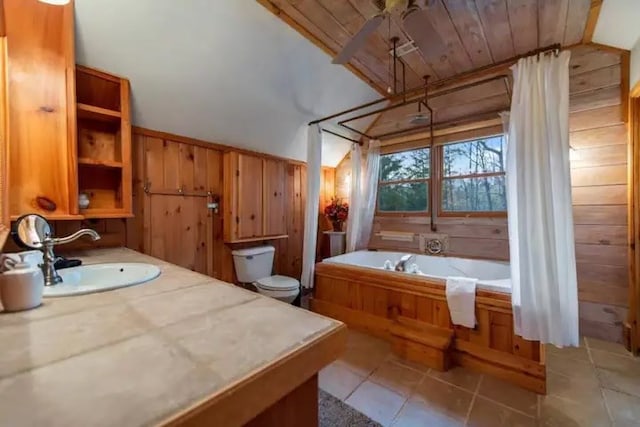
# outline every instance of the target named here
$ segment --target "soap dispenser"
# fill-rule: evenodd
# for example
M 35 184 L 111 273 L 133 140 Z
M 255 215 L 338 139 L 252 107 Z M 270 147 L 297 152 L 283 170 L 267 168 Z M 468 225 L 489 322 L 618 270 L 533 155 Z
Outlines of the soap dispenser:
M 41 305 L 44 288 L 44 278 L 41 268 L 36 266 L 32 266 L 25 260 L 24 255 L 20 255 L 20 262 L 13 262 L 10 269 L 5 269 L 0 275 L 0 299 L 5 312 L 9 312 L 27 310 Z

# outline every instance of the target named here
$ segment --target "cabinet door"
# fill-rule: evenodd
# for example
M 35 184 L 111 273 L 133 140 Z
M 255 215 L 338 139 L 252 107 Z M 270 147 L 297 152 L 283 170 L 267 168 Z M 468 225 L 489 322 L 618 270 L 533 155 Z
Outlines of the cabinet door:
M 75 76 L 73 2 L 63 6 L 52 6 L 36 0 L 4 0 L 4 20 L 6 27 L 8 62 L 8 76 L 10 171 L 12 186 L 10 197 L 10 214 L 17 215 L 35 211 L 51 218 L 63 218 L 78 212 L 77 199 L 77 157 L 74 74 Z M 37 198 L 46 198 L 55 203 L 55 209 L 50 203 L 48 209 L 41 208 L 37 202 Z
M 238 184 L 236 189 L 238 202 L 236 216 L 238 239 L 244 239 L 256 237 L 263 235 L 263 201 L 262 197 L 263 181 L 263 161 L 261 158 L 241 153 L 238 157 Z
M 263 196 L 264 200 L 264 234 L 268 236 L 282 235 L 286 235 L 285 182 L 285 162 L 271 159 L 266 159 L 264 162 L 264 192 Z

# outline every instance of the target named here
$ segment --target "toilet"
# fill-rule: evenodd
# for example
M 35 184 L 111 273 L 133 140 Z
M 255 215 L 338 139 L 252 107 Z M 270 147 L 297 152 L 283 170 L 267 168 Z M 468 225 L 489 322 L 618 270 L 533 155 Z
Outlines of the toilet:
M 239 281 L 244 284 L 252 284 L 260 294 L 280 300 L 287 303 L 292 303 L 296 298 L 300 291 L 300 284 L 298 280 L 290 277 L 279 275 L 271 275 L 275 250 L 273 246 L 261 246 L 256 247 L 232 251 L 236 275 Z

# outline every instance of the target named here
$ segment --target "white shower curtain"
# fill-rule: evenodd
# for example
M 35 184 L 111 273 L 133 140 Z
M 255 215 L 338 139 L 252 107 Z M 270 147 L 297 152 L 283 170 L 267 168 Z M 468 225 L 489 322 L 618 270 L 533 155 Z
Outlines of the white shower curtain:
M 514 88 L 509 120 L 506 172 L 511 274 L 515 332 L 523 338 L 561 346 L 577 346 L 579 342 L 578 306 L 569 156 L 569 51 L 564 51 L 557 55 L 543 55 L 539 58 L 535 56 L 522 59 L 512 67 L 514 78 Z
M 378 187 L 380 156 L 380 141 L 374 140 L 370 140 L 367 154 L 366 167 L 360 187 L 361 187 L 359 222 L 359 226 L 355 249 L 366 249 L 368 245 L 373 226 L 373 221 L 376 209 L 377 193 Z
M 307 193 L 305 211 L 303 251 L 302 265 L 301 286 L 304 288 L 313 288 L 313 282 L 314 270 L 316 250 L 320 192 L 322 145 L 322 131 L 318 124 L 309 126 L 308 130 L 307 151 Z
M 362 182 L 361 175 L 362 171 L 361 162 L 362 157 L 360 144 L 353 144 L 350 157 L 351 163 L 351 181 L 349 195 L 349 213 L 347 225 L 346 240 L 346 251 L 351 252 L 356 250 L 359 233 L 362 208 Z

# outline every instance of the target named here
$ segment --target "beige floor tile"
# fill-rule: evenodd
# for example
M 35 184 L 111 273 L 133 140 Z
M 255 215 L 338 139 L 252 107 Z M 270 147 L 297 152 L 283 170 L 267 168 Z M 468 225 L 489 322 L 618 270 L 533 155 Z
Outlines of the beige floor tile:
M 543 396 L 541 401 L 539 425 L 546 427 L 605 427 L 611 425 L 606 409 L 603 404 L 593 405 L 584 405 L 567 400 L 552 396 Z
M 592 349 L 591 352 L 594 364 L 599 368 L 601 368 L 618 371 L 640 376 L 640 359 L 620 355 L 606 351 Z
M 625 393 L 621 393 L 612 390 L 604 389 L 604 397 L 610 413 L 616 426 L 635 426 L 640 425 L 640 398 Z
M 405 366 L 414 370 L 422 373 L 426 373 L 430 371 L 429 367 L 425 365 L 405 359 L 391 352 L 386 360 Z
M 547 355 L 557 355 L 574 359 L 586 361 L 590 361 L 586 343 L 584 339 L 581 339 L 580 343 L 580 347 L 571 347 L 559 348 L 554 346 L 550 344 L 545 346 L 546 351 Z
M 441 427 L 460 427 L 464 425 L 464 421 L 454 417 L 450 417 L 443 413 L 436 411 L 429 407 L 418 401 L 411 401 L 406 403 L 396 418 L 393 423 L 393 427 L 424 427 L 428 426 Z
M 602 387 L 634 395 L 640 397 L 640 376 L 630 374 L 626 374 L 622 371 L 617 371 L 605 369 L 598 369 L 598 376 Z
M 584 379 L 596 379 L 596 374 L 594 366 L 590 361 L 578 360 L 562 356 L 556 353 L 547 354 L 546 362 L 547 370 L 551 372 L 555 372 L 566 376 Z
M 410 402 L 420 404 L 431 412 L 455 420 L 464 421 L 469 409 L 473 395 L 467 391 L 428 376 L 426 376 L 423 381 L 416 389 L 414 393 L 410 398 Z
M 535 418 L 520 413 L 478 396 L 474 402 L 466 425 L 472 427 L 534 427 L 536 424 Z
M 347 368 L 339 362 L 335 362 L 322 369 L 319 373 L 319 387 L 339 399 L 344 400 L 364 381 L 364 377 L 359 376 Z
M 482 379 L 479 390 L 480 395 L 499 402 L 509 407 L 534 417 L 537 413 L 537 394 L 490 376 L 486 375 Z
M 372 372 L 388 359 L 390 352 L 389 346 L 385 343 L 375 338 L 350 331 L 348 337 L 346 349 L 340 359 L 346 365 L 357 374 L 365 377 L 369 376 Z
M 590 349 L 607 351 L 613 353 L 630 357 L 632 357 L 631 353 L 627 351 L 625 347 L 622 344 L 608 341 L 606 341 L 595 338 L 588 337 L 586 339 L 587 345 Z
M 360 349 L 365 349 L 377 352 L 390 352 L 390 344 L 386 341 L 377 337 L 357 331 L 353 329 L 349 329 L 347 339 L 347 348 L 351 349 L 355 348 Z
M 368 379 L 386 387 L 406 397 L 410 396 L 414 389 L 422 380 L 425 374 L 387 360 L 374 371 Z
M 346 401 L 346 403 L 384 426 L 389 426 L 392 422 L 406 401 L 405 397 L 386 388 L 370 381 L 365 381 L 356 389 Z
M 563 398 L 588 405 L 594 402 L 600 402 L 602 398 L 600 384 L 597 378 L 591 377 L 582 378 L 565 376 L 549 371 L 547 375 L 547 395 Z
M 461 387 L 473 393 L 475 393 L 478 384 L 482 376 L 481 374 L 469 370 L 461 367 L 454 367 L 445 372 L 442 372 L 434 370 L 429 370 L 429 375 L 451 384 Z

